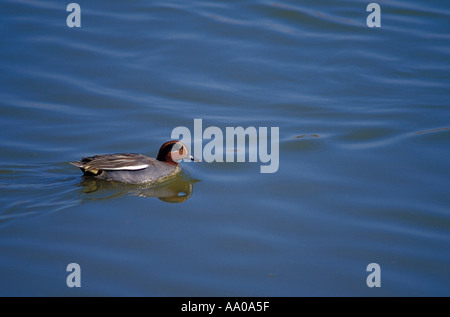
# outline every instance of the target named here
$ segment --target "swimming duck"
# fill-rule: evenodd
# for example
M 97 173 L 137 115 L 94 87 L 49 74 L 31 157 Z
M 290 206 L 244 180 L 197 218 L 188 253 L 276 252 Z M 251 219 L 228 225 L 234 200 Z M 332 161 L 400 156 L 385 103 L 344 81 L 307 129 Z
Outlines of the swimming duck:
M 160 149 L 156 159 L 139 154 L 131 153 L 106 154 L 83 158 L 79 161 L 69 163 L 81 169 L 85 175 L 89 175 L 101 179 L 137 184 L 142 183 L 154 182 L 168 177 L 175 174 L 181 170 L 177 162 L 187 157 L 194 161 L 198 161 L 192 155 L 188 155 L 188 149 L 181 141 L 173 140 L 163 144 Z

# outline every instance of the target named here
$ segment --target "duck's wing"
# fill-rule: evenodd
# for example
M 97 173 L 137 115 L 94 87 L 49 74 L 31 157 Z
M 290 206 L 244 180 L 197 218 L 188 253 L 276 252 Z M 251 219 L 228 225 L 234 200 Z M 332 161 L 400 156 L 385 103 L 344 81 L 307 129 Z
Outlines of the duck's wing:
M 154 165 L 151 158 L 143 155 L 131 153 L 120 153 L 116 154 L 112 154 L 98 155 L 90 157 L 86 157 L 77 162 L 71 162 L 69 163 L 80 168 L 85 172 L 90 172 L 96 174 L 102 170 L 139 170 L 144 169 L 151 165 Z

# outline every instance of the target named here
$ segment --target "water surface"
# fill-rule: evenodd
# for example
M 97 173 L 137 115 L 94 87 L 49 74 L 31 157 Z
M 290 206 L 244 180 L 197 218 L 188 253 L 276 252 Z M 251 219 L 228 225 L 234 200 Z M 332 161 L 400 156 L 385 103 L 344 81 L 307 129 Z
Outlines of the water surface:
M 81 29 L 66 26 L 66 3 L 54 1 L 5 0 L 0 6 L 0 296 L 450 296 L 450 175 L 449 4 L 444 1 L 381 1 L 381 28 L 368 28 L 366 4 L 359 1 L 169 1 L 113 3 L 104 1 L 81 1 Z M 134 152 L 154 156 L 176 127 L 184 126 L 194 131 L 194 119 L 202 119 L 204 129 L 213 125 L 225 131 L 226 127 L 279 127 L 279 168 L 276 173 L 260 174 L 261 162 L 181 163 L 184 173 L 161 186 L 133 186 L 83 179 L 80 171 L 67 163 L 84 156 L 118 152 Z M 69 288 L 66 283 L 68 263 L 78 263 L 81 268 L 81 288 Z M 367 264 L 378 263 L 381 269 L 381 287 L 367 287 Z

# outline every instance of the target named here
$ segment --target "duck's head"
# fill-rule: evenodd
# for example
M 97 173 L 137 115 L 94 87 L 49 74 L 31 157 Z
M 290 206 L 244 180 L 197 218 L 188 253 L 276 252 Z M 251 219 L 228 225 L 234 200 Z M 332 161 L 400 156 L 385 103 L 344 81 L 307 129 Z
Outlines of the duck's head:
M 171 164 L 178 164 L 178 162 L 185 158 L 188 158 L 193 161 L 199 161 L 189 154 L 186 145 L 179 141 L 175 140 L 171 140 L 163 144 L 160 149 L 157 158 L 157 160 L 165 162 Z

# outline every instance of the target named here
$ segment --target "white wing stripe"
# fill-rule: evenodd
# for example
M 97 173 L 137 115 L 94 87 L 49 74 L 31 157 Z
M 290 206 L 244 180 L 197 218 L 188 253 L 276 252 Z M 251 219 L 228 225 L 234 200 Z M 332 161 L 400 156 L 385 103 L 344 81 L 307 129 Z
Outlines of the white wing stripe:
M 143 169 L 149 166 L 148 164 L 143 164 L 145 165 L 135 165 L 129 166 L 115 167 L 109 168 L 110 167 L 105 167 L 102 169 L 109 170 L 138 170 Z

